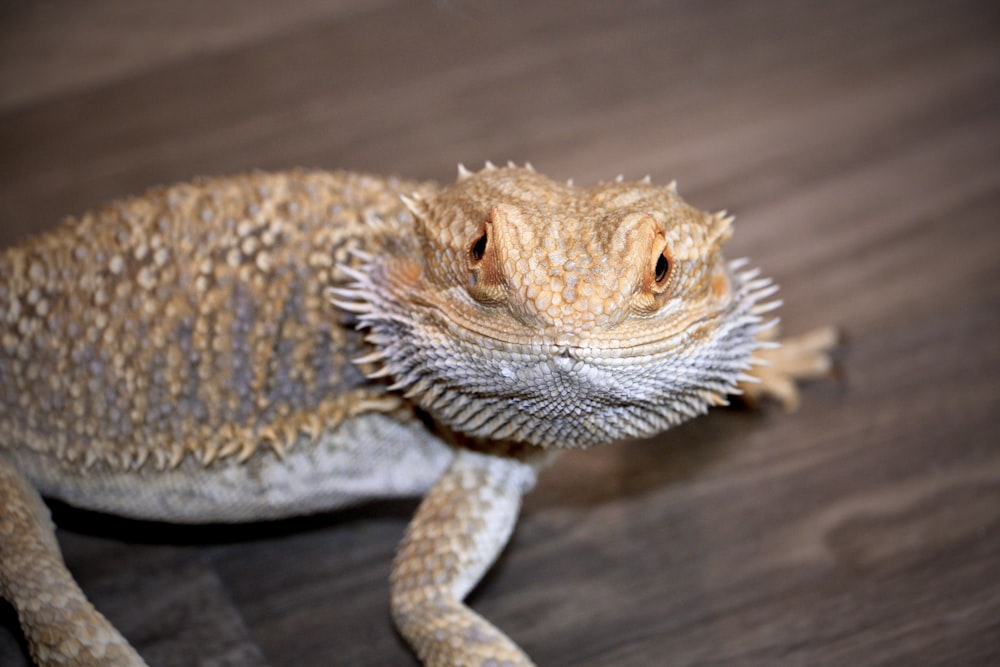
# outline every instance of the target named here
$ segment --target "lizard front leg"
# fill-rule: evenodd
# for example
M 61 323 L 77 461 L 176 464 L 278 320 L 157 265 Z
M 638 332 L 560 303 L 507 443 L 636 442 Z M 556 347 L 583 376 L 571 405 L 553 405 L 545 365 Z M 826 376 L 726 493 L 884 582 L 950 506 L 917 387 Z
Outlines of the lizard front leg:
M 392 612 L 397 627 L 426 667 L 527 667 L 534 664 L 504 633 L 463 604 L 463 600 L 491 565 L 508 540 L 518 515 L 522 495 L 534 485 L 536 471 L 534 465 L 513 458 L 459 450 L 452 465 L 423 500 L 400 546 L 392 572 Z
M 763 346 L 754 353 L 755 365 L 748 373 L 750 379 L 741 382 L 738 386 L 745 400 L 751 405 L 756 405 L 768 398 L 776 399 L 786 411 L 794 411 L 799 405 L 798 382 L 826 377 L 831 374 L 833 367 L 831 355 L 839 340 L 839 332 L 833 327 L 828 326 L 818 328 L 799 336 L 781 339 L 779 343 L 775 343 L 778 333 L 775 327 L 768 328 L 761 336 Z
M 49 513 L 38 493 L 5 456 L 0 453 L 0 594 L 15 606 L 33 658 L 40 667 L 140 667 L 146 664 L 109 621 L 91 605 L 67 569 L 60 554 Z

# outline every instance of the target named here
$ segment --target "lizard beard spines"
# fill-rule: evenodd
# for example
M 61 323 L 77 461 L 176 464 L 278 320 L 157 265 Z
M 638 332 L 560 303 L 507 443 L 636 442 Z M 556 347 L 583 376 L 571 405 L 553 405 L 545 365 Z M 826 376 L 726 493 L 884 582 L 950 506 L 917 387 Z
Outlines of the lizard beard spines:
M 761 317 L 773 305 L 763 301 L 775 293 L 774 285 L 737 261 L 731 268 L 733 297 L 725 308 L 695 323 L 690 330 L 674 332 L 660 340 L 625 349 L 581 348 L 558 349 L 540 336 L 528 345 L 488 338 L 466 329 L 435 308 L 421 304 L 407 285 L 396 283 L 384 262 L 369 262 L 344 273 L 352 279 L 351 285 L 331 290 L 336 305 L 353 315 L 374 350 L 356 360 L 369 378 L 389 378 L 391 390 L 400 392 L 449 428 L 473 437 L 517 441 L 547 447 L 586 447 L 618 440 L 652 435 L 726 402 L 726 395 L 738 393 L 737 383 L 747 381 L 753 351 L 762 345 L 757 336 L 775 323 Z

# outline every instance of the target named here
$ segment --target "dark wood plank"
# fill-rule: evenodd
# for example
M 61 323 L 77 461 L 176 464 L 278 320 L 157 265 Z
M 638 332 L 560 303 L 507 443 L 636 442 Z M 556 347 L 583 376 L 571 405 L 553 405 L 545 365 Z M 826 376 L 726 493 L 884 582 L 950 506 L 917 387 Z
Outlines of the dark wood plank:
M 393 0 L 287 0 L 278 7 L 272 0 L 217 0 L 211 3 L 185 0 L 139 5 L 118 0 L 81 0 L 69 3 L 40 0 L 8 0 L 0 9 L 0 60 L 9 64 L 0 68 L 0 109 L 6 110 L 97 87 L 116 80 L 138 76 L 172 62 L 194 59 L 287 32 L 294 32 L 311 23 L 334 19 L 389 3 Z
M 139 13 L 123 0 L 91 0 L 92 11 L 16 3 L 0 16 L 0 244 L 109 198 L 196 174 L 298 165 L 341 166 L 449 180 L 456 161 L 527 159 L 546 172 L 587 182 L 617 174 L 679 180 L 682 193 L 701 207 L 728 208 L 739 215 L 733 253 L 750 255 L 783 285 L 785 327 L 791 332 L 834 321 L 847 331 L 840 382 L 810 386 L 800 413 L 721 411 L 650 441 L 568 454 L 542 476 L 508 552 L 472 598 L 475 607 L 513 635 L 543 665 L 984 665 L 1000 663 L 1000 285 L 998 206 L 1000 202 L 1000 13 L 992 2 L 632 3 L 627 12 L 611 3 L 337 3 L 256 3 L 241 13 L 229 2 L 199 18 L 186 2 Z M 140 524 L 59 509 L 66 559 L 83 586 L 156 666 L 211 660 L 233 664 L 414 664 L 388 622 L 388 564 L 414 503 L 390 503 L 304 520 L 209 531 Z M 0 664 L 22 660 L 10 614 L 0 611 Z

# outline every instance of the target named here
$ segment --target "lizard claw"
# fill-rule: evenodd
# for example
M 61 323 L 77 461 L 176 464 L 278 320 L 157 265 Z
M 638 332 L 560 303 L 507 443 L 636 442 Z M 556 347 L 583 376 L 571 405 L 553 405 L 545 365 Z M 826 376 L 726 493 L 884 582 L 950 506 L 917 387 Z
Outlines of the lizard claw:
M 787 412 L 795 411 L 799 405 L 798 381 L 819 379 L 831 376 L 834 368 L 832 352 L 840 340 L 840 333 L 833 326 L 824 326 L 799 336 L 782 339 L 778 347 L 763 347 L 754 353 L 754 367 L 746 373 L 752 378 L 738 385 L 745 402 L 753 408 L 768 399 L 777 400 Z M 777 338 L 776 330 L 772 328 L 767 338 Z

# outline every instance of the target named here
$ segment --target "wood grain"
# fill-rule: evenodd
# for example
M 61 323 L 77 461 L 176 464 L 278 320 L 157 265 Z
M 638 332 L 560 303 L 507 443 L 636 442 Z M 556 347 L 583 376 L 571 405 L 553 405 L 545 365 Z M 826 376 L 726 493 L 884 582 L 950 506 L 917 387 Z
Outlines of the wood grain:
M 783 285 L 785 327 L 790 333 L 834 321 L 847 332 L 839 381 L 808 387 L 800 413 L 720 411 L 652 440 L 567 455 L 546 473 L 527 503 L 511 548 L 473 596 L 473 606 L 510 633 L 542 665 L 1000 665 L 1000 397 L 1000 13 L 995 2 L 632 2 L 507 3 L 317 2 L 130 3 L 123 0 L 14 1 L 0 9 L 0 243 L 7 243 L 102 201 L 193 175 L 298 165 L 352 168 L 450 180 L 456 162 L 529 160 L 548 174 L 588 182 L 617 175 L 679 181 L 682 194 L 699 206 L 738 214 L 733 256 L 748 254 Z M 414 504 L 406 501 L 280 523 L 235 527 L 182 528 L 132 522 L 56 507 L 65 559 L 87 592 L 153 665 L 414 665 L 390 624 L 387 609 L 389 562 Z M 0 606 L 0 665 L 26 661 L 11 610 Z

